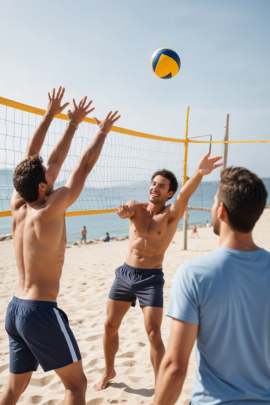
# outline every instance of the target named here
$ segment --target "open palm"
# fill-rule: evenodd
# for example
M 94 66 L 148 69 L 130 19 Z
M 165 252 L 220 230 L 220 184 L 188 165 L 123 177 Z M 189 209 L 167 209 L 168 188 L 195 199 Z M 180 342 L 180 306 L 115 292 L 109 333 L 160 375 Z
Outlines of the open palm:
M 200 161 L 198 167 L 198 169 L 201 175 L 207 175 L 209 174 L 215 169 L 222 166 L 224 164 L 222 163 L 215 164 L 221 159 L 222 159 L 222 156 L 218 156 L 211 158 L 210 157 L 210 152 L 208 152 Z

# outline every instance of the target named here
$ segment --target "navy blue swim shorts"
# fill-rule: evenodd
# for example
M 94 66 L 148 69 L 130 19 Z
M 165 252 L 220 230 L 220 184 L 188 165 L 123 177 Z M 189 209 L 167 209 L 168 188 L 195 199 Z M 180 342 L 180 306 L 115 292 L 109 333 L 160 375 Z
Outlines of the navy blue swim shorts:
M 132 267 L 125 263 L 123 265 L 116 269 L 115 273 L 116 277 L 110 291 L 109 296 L 110 299 L 119 301 L 130 302 L 134 308 L 136 304 L 136 298 L 138 298 L 140 306 L 158 307 L 163 308 L 163 286 L 165 282 L 163 277 L 164 275 L 161 269 L 141 269 Z
M 44 371 L 48 371 L 64 367 L 77 361 L 81 360 L 81 355 L 75 338 L 69 326 L 68 319 L 65 313 L 57 307 L 57 303 L 44 301 L 38 301 L 24 300 L 14 297 L 8 306 L 6 315 L 5 326 L 9 337 L 10 349 L 10 372 L 14 374 L 20 374 L 37 370 L 39 363 Z

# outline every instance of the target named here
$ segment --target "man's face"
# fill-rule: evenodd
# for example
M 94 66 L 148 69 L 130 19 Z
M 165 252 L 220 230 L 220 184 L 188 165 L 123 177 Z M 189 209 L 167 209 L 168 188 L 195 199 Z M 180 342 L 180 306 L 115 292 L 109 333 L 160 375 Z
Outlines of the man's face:
M 213 228 L 214 233 L 219 236 L 220 234 L 220 222 L 218 216 L 219 201 L 218 196 L 218 191 L 214 197 L 214 203 L 212 207 L 211 212 Z
M 160 175 L 158 175 L 153 179 L 149 192 L 149 201 L 153 203 L 154 204 L 161 204 L 161 203 L 165 204 L 168 198 L 172 196 L 174 192 L 170 191 L 169 193 L 170 183 L 170 181 L 166 178 Z
M 47 167 L 43 166 L 45 174 L 45 178 L 47 182 L 47 185 L 46 183 L 44 184 L 46 189 L 45 195 L 48 196 L 53 192 L 54 186 L 52 179 L 49 172 L 46 168 Z

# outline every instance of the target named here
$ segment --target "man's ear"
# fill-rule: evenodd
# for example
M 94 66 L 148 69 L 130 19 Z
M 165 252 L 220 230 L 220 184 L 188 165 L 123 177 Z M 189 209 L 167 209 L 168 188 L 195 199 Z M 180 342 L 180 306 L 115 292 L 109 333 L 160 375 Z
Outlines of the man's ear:
M 41 194 L 45 192 L 46 192 L 46 188 L 44 183 L 42 181 L 41 184 L 40 182 L 38 186 L 39 188 L 39 193 L 41 193 Z
M 167 199 L 171 198 L 174 194 L 173 190 L 172 192 L 171 190 L 167 195 Z
M 218 218 L 220 219 L 224 219 L 225 215 L 227 218 L 227 213 L 226 208 L 223 202 L 221 202 L 218 208 Z

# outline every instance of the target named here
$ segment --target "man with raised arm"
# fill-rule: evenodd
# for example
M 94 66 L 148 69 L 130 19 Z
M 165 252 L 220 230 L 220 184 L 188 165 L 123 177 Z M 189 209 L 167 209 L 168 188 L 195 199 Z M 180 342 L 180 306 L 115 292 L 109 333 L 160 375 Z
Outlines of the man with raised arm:
M 145 327 L 151 347 L 150 356 L 156 379 L 160 363 L 165 351 L 160 331 L 163 314 L 163 286 L 164 282 L 162 268 L 164 255 L 176 231 L 178 225 L 187 207 L 188 201 L 199 185 L 204 175 L 208 175 L 216 168 L 223 164 L 217 164 L 221 157 L 210 158 L 210 152 L 199 163 L 198 167 L 194 174 L 181 189 L 174 203 L 170 205 L 165 205 L 168 199 L 172 198 L 178 187 L 177 179 L 173 173 L 165 169 L 159 171 L 153 174 L 149 194 L 149 203 L 140 203 L 136 201 L 130 201 L 125 205 L 121 205 L 117 210 L 119 217 L 124 219 L 129 218 L 130 225 L 129 240 L 129 247 L 125 263 L 115 270 L 116 277 L 111 289 L 107 305 L 107 318 L 105 324 L 104 346 L 105 360 L 105 371 L 100 382 L 94 386 L 95 391 L 105 389 L 108 382 L 116 376 L 114 365 L 115 356 L 118 350 L 119 344 L 118 330 L 124 316 L 131 306 L 135 306 L 137 297 L 143 312 Z
M 167 314 L 172 320 L 171 329 L 167 349 L 159 370 L 154 401 L 154 405 L 172 405 L 176 403 L 181 392 L 186 375 L 191 351 L 196 340 L 195 350 L 197 366 L 192 388 L 190 405 L 262 405 L 270 404 L 270 296 L 269 292 L 270 278 L 270 253 L 256 245 L 252 236 L 252 230 L 263 212 L 267 199 L 267 192 L 264 184 L 255 174 L 242 167 L 229 167 L 222 172 L 219 190 L 215 196 L 212 211 L 213 230 L 219 237 L 219 248 L 208 254 L 186 262 L 179 267 L 174 278 Z
M 107 135 L 110 131 L 114 122 L 118 120 L 117 113 L 109 114 L 102 123 L 95 119 L 99 127 L 98 133 L 84 153 L 64 186 L 54 191 L 53 186 L 68 152 L 73 137 L 78 126 L 93 109 L 88 110 L 92 102 L 86 103 L 86 96 L 77 106 L 74 99 L 74 111 L 67 111 L 70 120 L 62 137 L 51 153 L 45 167 L 39 154 L 49 127 L 54 117 L 64 109 L 67 104 L 60 106 L 65 91 L 60 88 L 57 94 L 49 95 L 49 102 L 46 113 L 28 144 L 24 160 L 16 167 L 13 180 L 15 188 L 11 201 L 11 209 L 13 218 L 12 230 L 15 254 L 19 275 L 19 283 L 14 297 L 8 306 L 5 325 L 10 341 L 10 374 L 7 386 L 0 399 L 0 405 L 11 405 L 16 404 L 21 394 L 27 387 L 33 372 L 40 364 L 44 371 L 55 370 L 61 379 L 66 389 L 64 405 L 84 405 L 87 382 L 83 372 L 80 351 L 69 325 L 67 315 L 56 305 L 64 259 L 66 243 L 65 213 L 68 207 L 74 203 L 81 193 L 87 177 L 98 159 Z

